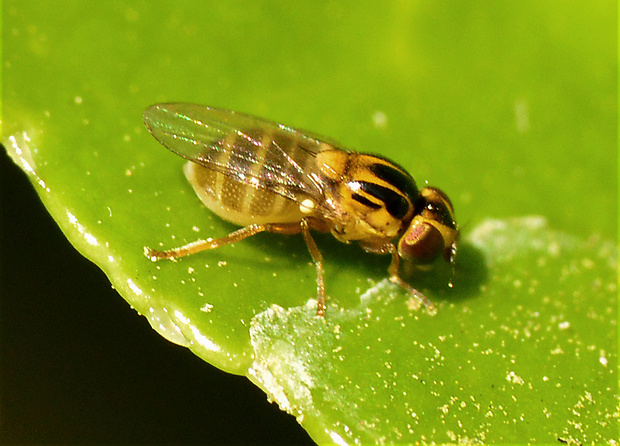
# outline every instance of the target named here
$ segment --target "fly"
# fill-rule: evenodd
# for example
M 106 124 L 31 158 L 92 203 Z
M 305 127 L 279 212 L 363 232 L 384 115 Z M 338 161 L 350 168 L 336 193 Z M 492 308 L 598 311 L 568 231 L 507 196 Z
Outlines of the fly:
M 338 240 L 345 243 L 357 242 L 366 252 L 392 255 L 388 273 L 391 281 L 399 285 L 421 301 L 430 310 L 434 309 L 433 303 L 399 276 L 401 258 L 424 269 L 440 257 L 450 264 L 454 263 L 458 230 L 451 201 L 441 190 L 431 187 L 418 188 L 412 176 L 399 165 L 381 156 L 350 151 L 333 141 L 261 118 L 226 110 L 188 103 L 154 104 L 144 112 L 144 122 L 151 134 L 168 149 L 188 160 L 184 167 L 184 173 L 200 199 L 216 215 L 242 228 L 221 238 L 196 241 L 187 245 L 165 251 L 144 248 L 146 255 L 153 260 L 176 258 L 234 243 L 262 232 L 285 234 L 302 234 L 316 268 L 317 280 L 317 315 L 325 316 L 325 290 L 322 256 L 310 231 L 329 232 Z

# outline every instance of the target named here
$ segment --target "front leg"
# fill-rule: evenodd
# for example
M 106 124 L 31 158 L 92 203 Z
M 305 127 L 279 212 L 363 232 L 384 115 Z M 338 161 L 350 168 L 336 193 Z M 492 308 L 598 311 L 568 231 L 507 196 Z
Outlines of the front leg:
M 429 314 L 436 314 L 437 310 L 434 304 L 422 293 L 405 282 L 400 276 L 399 270 L 400 268 L 400 258 L 396 246 L 390 242 L 379 245 L 361 245 L 363 249 L 367 252 L 378 254 L 391 254 L 392 257 L 390 265 L 388 268 L 389 280 L 403 288 L 421 302 L 426 308 Z

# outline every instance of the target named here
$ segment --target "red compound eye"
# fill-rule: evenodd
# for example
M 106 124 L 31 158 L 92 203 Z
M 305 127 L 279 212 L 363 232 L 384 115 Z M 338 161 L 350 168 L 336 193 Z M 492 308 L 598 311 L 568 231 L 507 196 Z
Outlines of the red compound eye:
M 427 223 L 414 223 L 400 240 L 398 249 L 400 257 L 418 264 L 427 264 L 431 263 L 443 252 L 444 246 L 444 240 L 441 232 L 432 225 Z

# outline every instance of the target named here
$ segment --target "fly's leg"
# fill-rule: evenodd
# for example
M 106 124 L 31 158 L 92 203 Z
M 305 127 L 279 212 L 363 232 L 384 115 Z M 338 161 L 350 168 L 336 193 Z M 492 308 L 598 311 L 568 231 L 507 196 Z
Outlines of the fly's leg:
M 144 249 L 145 255 L 149 258 L 154 261 L 161 259 L 174 259 L 196 253 L 205 250 L 217 248 L 224 245 L 234 243 L 262 232 L 271 231 L 271 225 L 267 224 L 254 224 L 242 228 L 223 237 L 215 239 L 199 240 L 180 247 L 164 251 L 159 251 L 146 247 Z
M 411 286 L 402 279 L 399 274 L 400 258 L 396 247 L 391 243 L 388 249 L 392 256 L 391 264 L 388 269 L 388 273 L 390 277 L 390 281 L 398 285 L 414 296 L 416 298 L 425 306 L 429 314 L 436 314 L 437 311 L 435 305 L 422 293 Z
M 325 317 L 325 289 L 324 284 L 323 259 L 321 254 L 314 240 L 311 235 L 308 220 L 303 218 L 300 223 L 302 234 L 316 267 L 317 277 L 317 316 L 321 317 Z
M 180 247 L 164 251 L 160 251 L 145 247 L 144 250 L 146 256 L 154 261 L 161 259 L 174 259 L 197 253 L 204 250 L 214 249 L 224 245 L 234 243 L 262 232 L 270 232 L 286 234 L 293 234 L 301 232 L 311 255 L 317 271 L 317 316 L 325 317 L 325 291 L 323 273 L 322 256 L 315 242 L 310 233 L 310 225 L 307 219 L 302 219 L 300 223 L 286 224 L 255 224 L 244 227 L 221 238 L 196 241 Z

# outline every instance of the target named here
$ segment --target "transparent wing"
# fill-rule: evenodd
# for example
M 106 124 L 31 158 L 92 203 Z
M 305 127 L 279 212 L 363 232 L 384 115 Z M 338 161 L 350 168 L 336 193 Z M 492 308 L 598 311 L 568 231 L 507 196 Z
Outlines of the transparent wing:
M 320 208 L 324 202 L 324 182 L 315 161 L 316 154 L 325 150 L 337 150 L 334 142 L 320 139 L 313 135 L 266 120 L 237 112 L 186 103 L 155 104 L 146 110 L 143 117 L 146 127 L 157 140 L 173 152 L 191 161 L 221 173 L 239 182 L 258 188 L 266 189 L 299 203 L 310 197 L 319 207 L 318 211 L 329 212 Z

